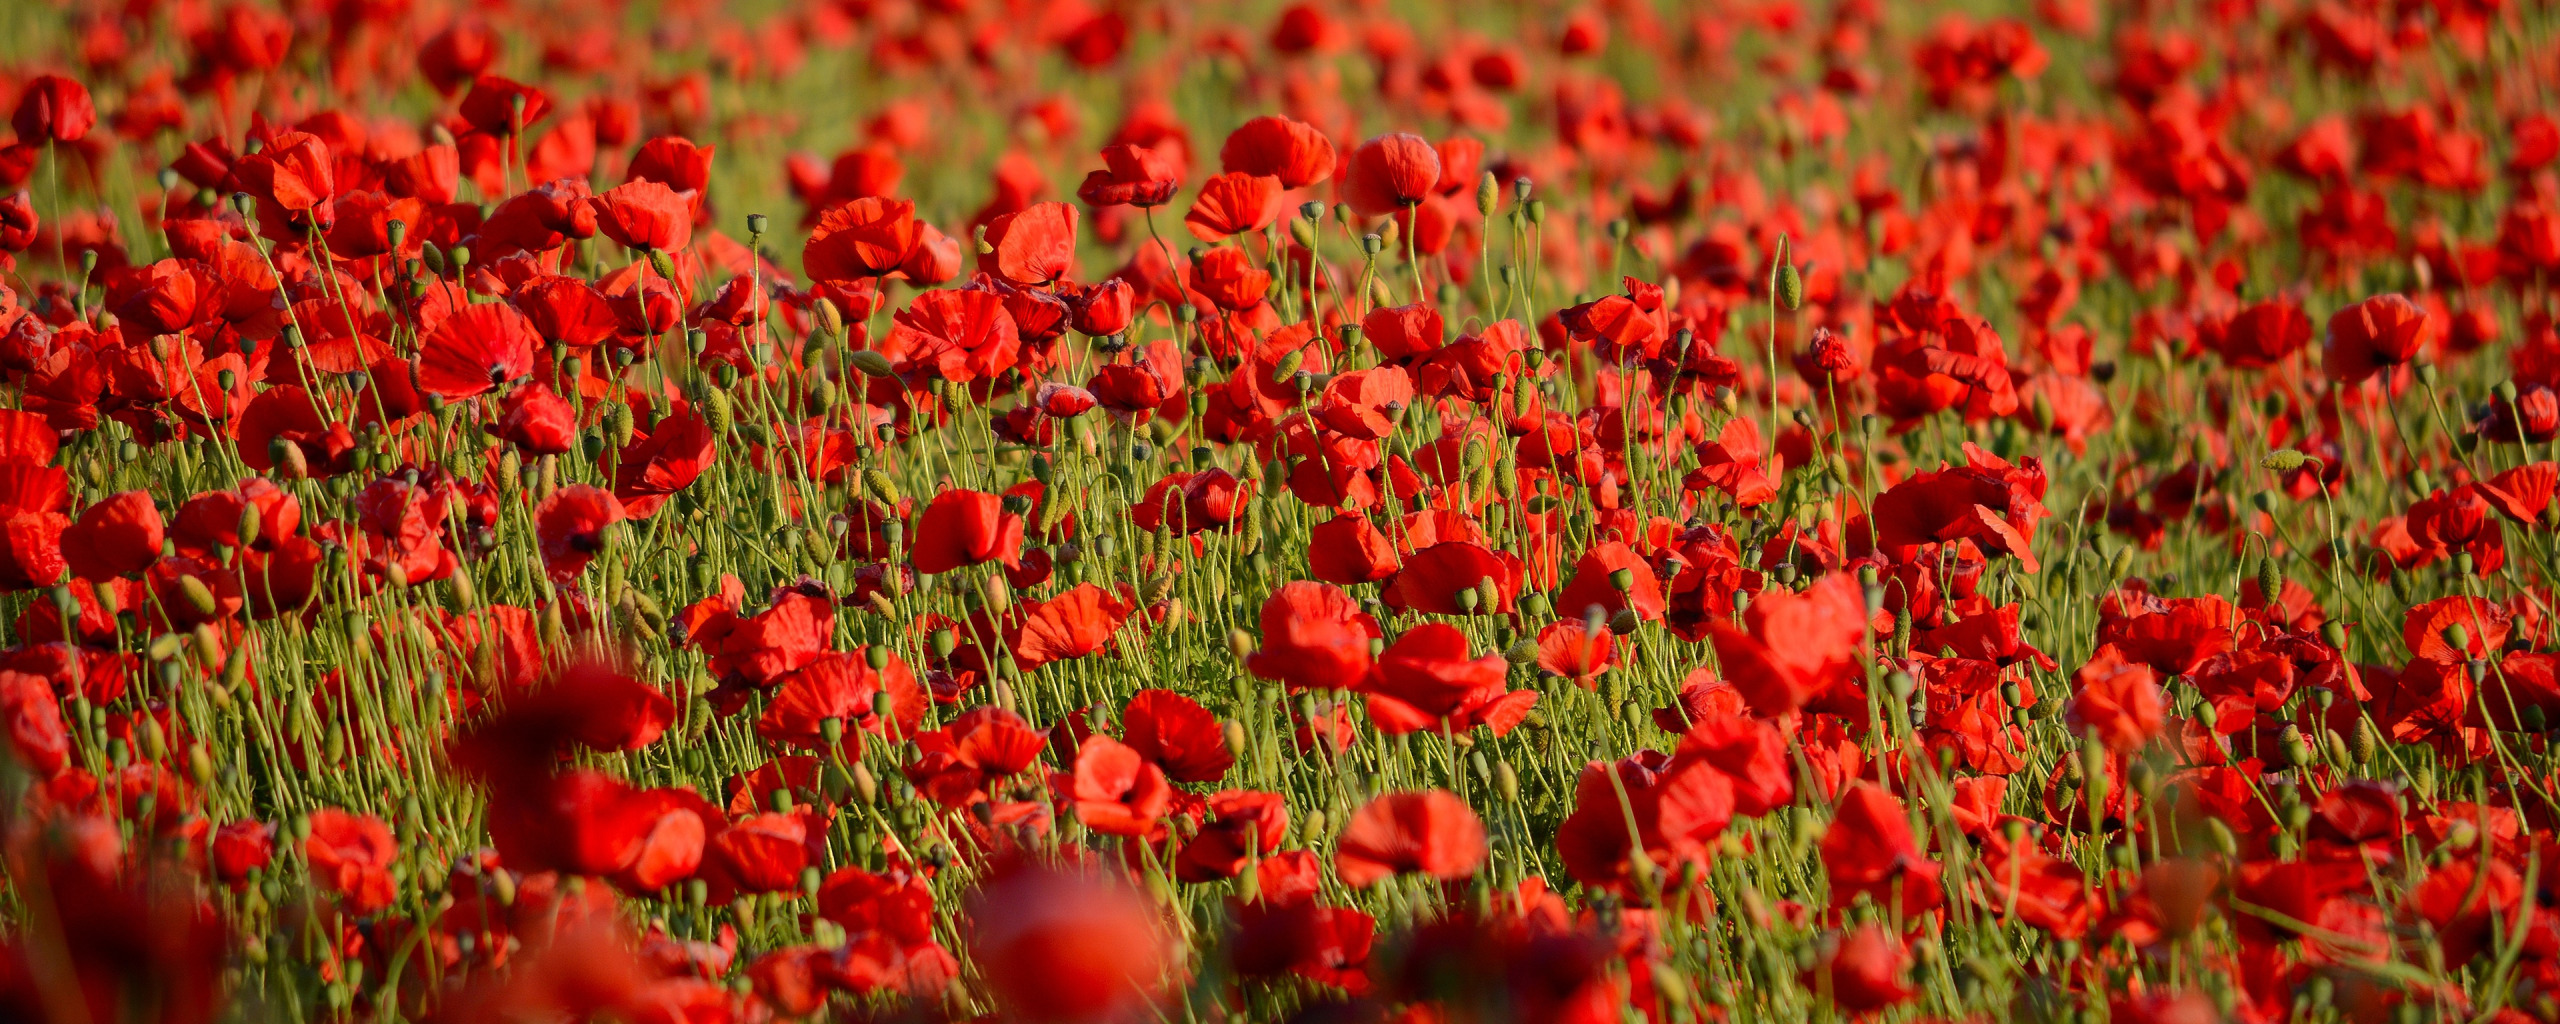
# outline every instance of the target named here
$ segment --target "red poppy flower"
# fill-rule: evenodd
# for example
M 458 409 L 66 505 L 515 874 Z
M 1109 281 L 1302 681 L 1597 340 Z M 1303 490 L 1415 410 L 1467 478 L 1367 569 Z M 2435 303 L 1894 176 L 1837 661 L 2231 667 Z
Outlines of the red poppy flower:
M 1284 117 L 1266 115 L 1251 119 L 1231 133 L 1221 147 L 1220 158 L 1225 172 L 1276 177 L 1283 189 L 1301 189 L 1329 178 L 1336 169 L 1335 148 L 1323 132 L 1308 124 Z
M 279 240 L 297 240 L 305 229 L 327 230 L 335 214 L 329 200 L 336 192 L 334 164 L 329 146 L 318 137 L 304 132 L 287 132 L 276 137 L 257 153 L 242 158 L 234 167 L 231 175 L 239 190 L 256 199 L 262 233 Z
M 1101 151 L 1107 168 L 1090 172 L 1078 190 L 1077 196 L 1087 204 L 1096 208 L 1125 205 L 1146 208 L 1164 204 L 1182 186 L 1180 161 L 1160 155 L 1155 149 L 1121 143 Z
M 1022 867 L 992 878 L 969 898 L 969 954 L 999 1002 L 1021 1020 L 1043 1022 L 1132 1020 L 1154 1015 L 1168 979 L 1175 975 L 1176 941 L 1159 910 L 1129 882 L 1115 875 L 1064 868 Z
M 1428 354 L 1442 348 L 1445 336 L 1444 320 L 1437 307 L 1431 304 L 1418 303 L 1373 310 L 1362 318 L 1363 337 L 1378 350 L 1381 360 L 1398 361 Z
M 849 738 L 858 730 L 900 739 L 914 734 L 924 715 L 927 693 L 905 661 L 888 651 L 880 669 L 872 669 L 867 651 L 829 652 L 783 679 L 755 725 L 757 734 L 770 742 L 824 751 L 825 721 L 836 720 Z M 883 692 L 889 696 L 890 714 L 885 720 L 879 713 L 876 698 Z M 860 746 L 847 742 L 846 756 L 859 757 Z
M 1836 936 L 1825 942 L 1815 965 L 1802 982 L 1810 989 L 1829 993 L 1832 1003 L 1853 1014 L 1871 1013 L 1909 1000 L 1918 991 L 1903 980 L 1911 966 L 1911 956 L 1900 939 L 1879 925 L 1867 923 L 1844 936 Z
M 1861 662 L 1866 620 L 1864 599 L 1853 576 L 1833 573 L 1799 594 L 1770 589 L 1748 604 L 1740 629 L 1721 620 L 1708 622 L 1707 630 L 1725 676 L 1743 695 L 1748 706 L 1762 716 L 1776 716 L 1794 710 L 1837 687 L 1862 686 Z
M 1699 466 L 1684 479 L 1683 486 L 1689 488 L 1712 487 L 1732 498 L 1736 506 L 1745 509 L 1754 508 L 1774 500 L 1777 492 L 1764 467 L 1762 459 L 1763 445 L 1756 421 L 1746 416 L 1736 416 L 1729 420 L 1716 440 L 1698 446 Z
M 677 252 L 689 246 L 694 219 L 692 213 L 693 193 L 677 192 L 661 182 L 646 179 L 630 181 L 589 200 L 596 212 L 597 229 L 616 242 L 628 248 L 645 252 Z
M 806 821 L 797 813 L 762 813 L 741 818 L 709 840 L 707 854 L 718 861 L 729 879 L 743 892 L 758 893 L 797 890 L 803 869 L 809 864 L 810 856 Z
M 2117 647 L 2103 646 L 2074 676 L 2074 695 L 2070 710 L 2073 724 L 2094 731 L 2108 748 L 2122 754 L 2141 749 L 2166 728 L 2166 703 L 2149 665 L 2127 662 Z
M 2047 513 L 2042 503 L 2047 481 L 2040 461 L 2026 456 L 2017 467 L 1967 442 L 1965 466 L 1918 473 L 1893 486 L 1877 499 L 1872 519 L 1878 528 L 1877 546 L 1899 560 L 1908 560 L 1922 544 L 1968 539 L 1985 549 L 2015 555 L 2029 572 L 2037 571 L 2038 561 L 2032 549 L 2035 522 Z
M 1287 833 L 1289 820 L 1285 800 L 1280 794 L 1248 790 L 1228 790 L 1209 794 L 1205 800 L 1208 817 L 1195 835 L 1185 840 L 1175 863 L 1176 877 L 1185 882 L 1201 882 L 1236 877 L 1258 858 L 1277 854 Z
M 500 402 L 497 421 L 491 429 L 496 437 L 515 446 L 526 455 L 562 454 L 572 450 L 577 440 L 578 416 L 574 406 L 537 379 L 511 389 Z
M 1195 473 L 1173 473 L 1159 479 L 1131 508 L 1131 521 L 1145 531 L 1168 529 L 1183 535 L 1226 528 L 1237 523 L 1251 497 L 1251 487 L 1221 467 Z
M 577 578 L 594 556 L 603 549 L 606 529 L 626 518 L 620 501 L 603 488 L 575 483 L 559 489 L 536 510 L 536 530 L 545 569 L 555 583 L 567 584 Z
M 825 210 L 803 248 L 803 267 L 813 279 L 824 281 L 858 280 L 897 274 L 919 244 L 920 235 L 912 201 L 871 196 Z
M 715 455 L 714 440 L 709 425 L 688 406 L 662 419 L 623 448 L 617 458 L 613 492 L 631 518 L 647 519 L 673 495 L 689 486 L 708 466 Z
M 1558 826 L 1555 842 L 1569 872 L 1582 883 L 1632 897 L 1643 891 L 1635 861 L 1640 854 L 1655 870 L 1677 870 L 1682 863 L 1704 868 L 1709 858 L 1707 844 L 1723 833 L 1735 812 L 1731 780 L 1715 767 L 1699 760 L 1673 761 L 1652 750 L 1610 764 L 1590 762 L 1577 781 L 1575 810 Z
M 945 728 L 921 733 L 915 739 L 918 757 L 902 769 L 912 783 L 945 807 L 962 807 L 983 796 L 988 782 L 1021 772 L 1035 763 L 1045 744 L 1044 733 L 1029 727 L 1019 716 L 999 708 L 979 707 L 963 713 Z
M 1045 202 L 994 218 L 986 227 L 985 242 L 993 251 L 980 255 L 980 267 L 1017 285 L 1045 286 L 1067 275 L 1074 266 L 1078 211 L 1065 203 Z
M 28 81 L 22 88 L 10 122 L 21 143 L 51 142 L 76 143 L 85 138 L 96 121 L 96 113 L 89 90 L 77 80 L 47 73 Z
M 73 575 L 95 582 L 140 573 L 160 556 L 165 524 L 148 491 L 128 491 L 111 496 L 83 511 L 76 523 L 65 529 L 61 537 L 62 554 Z
M 1098 586 L 1085 582 L 1050 600 L 1025 602 L 1018 625 L 1007 628 L 1007 639 L 1016 663 L 1026 671 L 1052 662 L 1086 657 L 1106 649 L 1132 611 L 1127 603 Z
M 2310 320 L 2296 304 L 2285 299 L 2254 304 L 2225 320 L 2207 321 L 2198 325 L 2198 340 L 2204 347 L 2221 355 L 2224 361 L 2237 368 L 2256 369 L 2270 367 L 2309 342 L 2312 330 Z
M 42 779 L 60 775 L 69 765 L 70 741 L 52 683 L 43 676 L 17 671 L 0 671 L 0 731 L 0 739 L 5 739 L 9 752 L 32 774 Z
M 1537 702 L 1535 690 L 1505 691 L 1508 662 L 1498 654 L 1471 658 L 1467 636 L 1450 624 L 1434 622 L 1417 626 L 1390 645 L 1379 659 L 1366 691 L 1373 724 L 1389 735 L 1442 728 L 1461 732 L 1488 725 L 1497 736 L 1507 734 Z
M 483 74 L 473 81 L 472 88 L 459 105 L 459 114 L 473 129 L 494 137 L 511 136 L 547 117 L 553 104 L 547 91 L 495 75 Z
M 1311 581 L 1295 581 L 1284 585 L 1262 604 L 1259 616 L 1262 644 L 1247 660 L 1247 668 L 1261 678 L 1284 681 L 1292 690 L 1354 687 L 1367 677 L 1371 666 L 1370 641 L 1381 635 L 1375 623 L 1348 594 L 1335 587 Z
M 1553 675 L 1570 680 L 1587 689 L 1596 689 L 1598 675 L 1613 665 L 1614 638 L 1606 627 L 1591 631 L 1580 621 L 1557 621 L 1541 629 L 1536 638 L 1537 666 Z
M 935 575 L 997 559 L 1009 567 L 1018 565 L 1024 525 L 1021 516 L 1004 512 L 1001 495 L 954 489 L 936 496 L 921 516 L 913 539 L 911 560 L 916 572 Z
M 1943 896 L 1939 886 L 1940 866 L 1928 857 L 1914 838 L 1908 814 L 1899 799 L 1870 782 L 1854 782 L 1842 796 L 1833 821 L 1821 841 L 1821 857 L 1831 885 L 1832 906 L 1848 907 L 1857 894 L 1870 894 L 1880 901 L 1891 899 L 1898 887 L 1906 913 L 1921 913 L 1940 904 Z
M 1476 813 L 1458 795 L 1438 789 L 1387 793 L 1371 800 L 1356 811 L 1339 836 L 1335 862 L 1336 874 L 1347 887 L 1366 888 L 1394 874 L 1418 872 L 1446 882 L 1472 877 L 1488 856 L 1484 828 Z
M 1420 202 L 1432 193 L 1440 178 L 1441 162 L 1437 149 L 1420 136 L 1400 132 L 1377 136 L 1363 143 L 1352 156 L 1344 188 L 1346 200 L 1363 216 L 1383 216 Z
M 1390 604 L 1408 610 L 1441 615 L 1497 614 L 1513 612 L 1524 569 L 1518 557 L 1507 552 L 1497 553 L 1468 541 L 1451 541 L 1433 545 L 1411 554 L 1393 580 L 1384 586 Z M 1485 581 L 1492 581 L 1492 601 L 1484 600 Z
M 2386 368 L 2412 362 L 2429 339 L 2430 319 L 2426 310 L 2396 292 L 2370 298 L 2331 315 L 2323 351 L 2323 369 L 2331 379 L 2344 383 L 2357 383 Z
M 1223 728 L 1215 716 L 1189 698 L 1167 689 L 1145 689 L 1132 696 L 1122 715 L 1122 740 L 1148 761 L 1163 768 L 1167 776 L 1177 782 L 1208 783 L 1222 779 L 1235 762 L 1235 754 L 1228 748 Z
M 1218 247 L 1202 255 L 1191 267 L 1190 285 L 1219 308 L 1231 313 L 1245 311 L 1261 303 L 1274 279 L 1271 273 L 1240 248 Z
M 417 374 L 419 388 L 448 399 L 467 398 L 486 393 L 502 383 L 532 373 L 539 339 L 530 321 L 510 305 L 487 303 L 467 305 L 449 315 L 425 337 Z
M 1284 194 L 1279 179 L 1271 176 L 1231 172 L 1215 176 L 1203 185 L 1184 223 L 1194 236 L 1204 242 L 1217 243 L 1231 236 L 1260 231 L 1276 221 L 1283 212 L 1282 201 Z
M 380 819 L 331 807 L 316 811 L 309 816 L 310 832 L 303 845 L 315 882 L 341 899 L 348 910 L 366 917 L 389 907 L 397 897 L 396 884 L 390 869 L 400 853 L 389 829 Z
M 1588 609 L 1597 607 L 1610 616 L 1629 609 L 1648 622 L 1662 618 L 1666 603 L 1652 567 L 1623 542 L 1608 541 L 1597 544 L 1576 561 L 1572 578 L 1558 594 L 1555 604 L 1559 613 L 1573 616 L 1588 615 Z M 1617 575 L 1623 571 L 1629 577 L 1629 585 L 1622 589 L 1617 584 Z
M 1159 339 L 1134 353 L 1128 363 L 1114 363 L 1100 367 L 1087 384 L 1101 405 L 1117 413 L 1132 415 L 1153 412 L 1184 393 L 1184 363 L 1179 345 L 1169 340 Z
M 1307 553 L 1310 573 L 1319 580 L 1347 586 L 1389 579 L 1399 571 L 1401 563 L 1392 540 L 1363 514 L 1337 514 L 1312 529 Z
M 1078 820 L 1099 834 L 1134 837 L 1151 834 L 1171 805 L 1173 792 L 1163 771 L 1132 748 L 1101 734 L 1086 738 L 1075 762 L 1072 788 Z
M 225 883 L 236 887 L 245 882 L 249 875 L 268 866 L 272 861 L 274 849 L 274 828 L 261 821 L 233 821 L 215 829 L 210 845 L 210 858 L 216 877 Z
M 903 373 L 927 373 L 959 384 L 994 378 L 1017 365 L 1022 347 L 1017 326 L 1001 295 L 972 289 L 947 289 L 924 292 L 894 317 L 892 330 L 879 349 Z
M 1070 324 L 1077 332 L 1097 337 L 1119 334 L 1127 328 L 1134 314 L 1134 292 L 1126 281 L 1114 278 L 1074 292 L 1070 300 Z

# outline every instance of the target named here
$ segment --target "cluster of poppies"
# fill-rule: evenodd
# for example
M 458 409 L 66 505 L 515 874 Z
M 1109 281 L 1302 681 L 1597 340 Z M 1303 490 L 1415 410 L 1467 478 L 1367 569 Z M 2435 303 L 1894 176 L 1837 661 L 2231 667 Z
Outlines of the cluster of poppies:
M 0 67 L 0 883 L 0 1018 L 70 1024 L 256 1020 L 1627 1023 L 1855 1020 L 2560 1024 L 2560 507 L 2560 19 L 2498 0 L 2113 5 L 2045 0 L 1994 17 L 1842 2 L 1191 5 L 1154 0 L 328 4 L 195 0 L 19 11 Z

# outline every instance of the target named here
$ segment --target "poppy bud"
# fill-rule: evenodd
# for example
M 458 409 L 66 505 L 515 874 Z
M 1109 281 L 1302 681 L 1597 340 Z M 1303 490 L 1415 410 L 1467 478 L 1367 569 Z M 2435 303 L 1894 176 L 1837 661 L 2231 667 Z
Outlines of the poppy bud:
M 1543 225 L 1546 212 L 1546 206 L 1542 199 L 1528 200 L 1524 207 L 1529 221 L 1534 225 Z
M 1498 181 L 1489 170 L 1481 176 L 1475 195 L 1476 206 L 1481 216 L 1489 218 L 1499 203 L 1500 191 Z
M 884 379 L 894 377 L 896 373 L 894 366 L 888 358 L 877 351 L 863 350 L 852 354 L 848 360 L 856 369 L 869 376 Z
M 1632 590 L 1635 578 L 1631 568 L 1620 568 L 1612 572 L 1609 577 L 1609 582 L 1614 589 L 1623 594 Z
M 2276 559 L 2271 556 L 2262 560 L 2257 571 L 2257 578 L 2263 601 L 2272 607 L 2278 599 L 2285 579 L 2281 567 Z
M 1803 286 L 1799 269 L 1790 263 L 1781 263 L 1777 270 L 1775 296 L 1780 306 L 1791 312 L 1799 309 L 1803 301 Z M 2049 415 L 2044 418 L 2049 422 Z
M 179 579 L 180 589 L 192 608 L 200 615 L 211 616 L 217 613 L 218 607 L 215 597 L 208 586 L 199 577 L 192 575 L 182 575 Z M 395 562 L 394 569 L 398 568 Z
M 2121 581 L 2129 577 L 2133 568 L 2134 552 L 2131 546 L 2121 547 L 2110 560 L 2109 569 L 2110 579 Z
M 664 280 L 673 281 L 675 277 L 675 269 L 670 256 L 663 250 L 653 248 L 648 250 L 647 259 L 650 266 Z
M 1318 229 L 1313 219 L 1296 219 L 1289 222 L 1289 229 L 1291 237 L 1299 247 L 1307 249 L 1312 252 L 1316 246 L 1318 238 Z M 1309 206 L 1319 205 L 1310 202 Z

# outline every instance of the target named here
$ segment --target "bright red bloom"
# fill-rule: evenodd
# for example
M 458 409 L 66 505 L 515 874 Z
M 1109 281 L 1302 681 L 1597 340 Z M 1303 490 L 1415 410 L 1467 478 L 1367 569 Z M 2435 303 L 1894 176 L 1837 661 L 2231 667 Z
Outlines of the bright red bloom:
M 2042 503 L 2047 483 L 2041 462 L 2028 456 L 2015 466 L 1967 442 L 1967 465 L 1916 474 L 1893 486 L 1877 499 L 1872 518 L 1878 529 L 1877 548 L 1905 562 L 1923 545 L 1969 539 L 1984 549 L 2015 555 L 2030 573 L 2039 567 L 2032 545 L 2036 521 L 2047 513 Z
M 532 373 L 539 339 L 531 322 L 511 305 L 487 303 L 468 305 L 446 317 L 425 339 L 417 375 L 419 388 L 451 400 L 484 394 L 503 383 Z
M 980 256 L 980 266 L 1017 285 L 1045 286 L 1065 276 L 1074 268 L 1078 212 L 1066 203 L 1037 203 L 1023 210 L 999 216 L 987 224 L 985 241 L 994 251 Z
M 871 668 L 869 651 L 830 652 L 783 678 L 756 724 L 757 734 L 771 742 L 824 751 L 825 721 L 837 720 L 848 738 L 861 731 L 895 739 L 914 735 L 926 709 L 927 694 L 911 668 L 897 654 L 886 652 L 880 669 Z M 889 716 L 880 716 L 876 697 L 885 693 L 889 699 Z M 859 746 L 847 741 L 847 756 L 859 757 Z
M 537 537 L 546 571 L 555 583 L 567 584 L 577 578 L 596 554 L 604 549 L 606 529 L 626 518 L 621 502 L 608 490 L 590 485 L 572 484 L 561 488 L 545 500 L 535 515 Z
M 708 424 L 690 408 L 681 409 L 656 423 L 619 452 L 613 490 L 630 518 L 647 519 L 674 494 L 688 487 L 705 470 L 715 455 L 714 440 Z
M 596 229 L 625 247 L 646 252 L 676 252 L 690 245 L 693 220 L 692 210 L 693 194 L 678 192 L 655 180 L 635 180 L 614 188 L 590 200 L 596 212 Z
M 935 575 L 997 559 L 1009 567 L 1017 565 L 1025 527 L 1021 516 L 1004 512 L 1001 495 L 954 489 L 935 496 L 919 519 L 913 542 L 911 560 L 916 572 Z
M 379 819 L 331 807 L 314 812 L 309 816 L 310 832 L 303 849 L 318 884 L 341 899 L 349 910 L 359 915 L 369 915 L 388 908 L 398 895 L 390 869 L 399 852 L 389 828 Z
M 1849 907 L 1854 896 L 1865 892 L 1880 901 L 1891 899 L 1897 887 L 1906 912 L 1917 913 L 1938 906 L 1944 896 L 1939 886 L 1940 866 L 1928 857 L 1915 839 L 1905 807 L 1893 795 L 1871 783 L 1857 781 L 1843 795 L 1833 821 L 1821 842 L 1821 857 L 1831 885 L 1832 906 Z
M 1769 589 L 1748 605 L 1739 628 L 1721 620 L 1709 621 L 1706 629 L 1726 678 L 1741 692 L 1749 708 L 1763 716 L 1783 715 L 1837 688 L 1863 687 L 1862 652 L 1866 626 L 1865 603 L 1855 578 L 1834 573 L 1799 594 Z
M 1209 816 L 1196 834 L 1184 842 L 1176 863 L 1176 877 L 1189 883 L 1236 877 L 1259 857 L 1277 855 L 1288 831 L 1289 819 L 1285 800 L 1280 794 L 1248 790 L 1227 790 L 1210 794 L 1205 800 Z
M 500 401 L 497 421 L 490 429 L 497 438 L 514 445 L 526 455 L 562 454 L 571 451 L 577 440 L 578 418 L 574 405 L 537 379 L 512 389 Z
M 1182 186 L 1180 160 L 1168 158 L 1149 148 L 1126 144 L 1108 146 L 1102 152 L 1107 168 L 1090 172 L 1078 190 L 1078 198 L 1096 208 L 1125 205 L 1144 208 L 1162 205 Z
M 1417 626 L 1390 645 L 1379 659 L 1367 691 L 1372 723 L 1389 735 L 1444 728 L 1461 732 L 1486 724 L 1498 736 L 1510 732 L 1537 702 L 1537 690 L 1505 691 L 1508 663 L 1498 654 L 1471 658 L 1467 636 L 1451 624 L 1433 622 Z
M 1282 215 L 1282 187 L 1277 177 L 1230 172 L 1213 177 L 1204 184 L 1185 218 L 1185 225 L 1195 237 L 1204 242 L 1216 243 L 1234 235 L 1256 233 L 1274 222 Z
M 544 90 L 495 75 L 483 74 L 474 81 L 471 89 L 459 106 L 460 116 L 478 131 L 494 137 L 511 136 L 548 116 L 553 105 L 549 94 Z
M 1106 650 L 1132 611 L 1127 603 L 1097 585 L 1084 582 L 1053 599 L 1024 603 L 1019 623 L 1007 628 L 1007 639 L 1016 663 L 1027 671 L 1054 661 L 1086 657 Z
M 1284 585 L 1262 604 L 1259 620 L 1262 635 L 1260 648 L 1247 658 L 1247 668 L 1261 678 L 1284 681 L 1292 690 L 1354 687 L 1367 677 L 1371 668 L 1370 640 L 1382 636 L 1375 622 L 1343 590 L 1317 582 L 1295 581 Z
M 88 89 L 78 81 L 49 73 L 30 80 L 21 88 L 18 104 L 11 117 L 11 125 L 21 143 L 51 142 L 74 143 L 83 140 L 96 122 L 96 112 Z
M 2074 695 L 2070 709 L 2072 722 L 2078 727 L 2093 730 L 2108 748 L 2119 753 L 2131 753 L 2161 734 L 2166 726 L 2166 703 L 2150 666 L 2126 661 L 2121 651 L 2112 646 L 2102 646 L 2074 676 Z
M 1235 754 L 1227 746 L 1224 730 L 1217 718 L 1196 702 L 1174 691 L 1150 688 L 1133 695 L 1123 713 L 1122 740 L 1146 760 L 1158 766 L 1175 782 L 1206 783 L 1220 781 L 1234 764 Z
M 1400 132 L 1376 136 L 1361 145 L 1352 156 L 1344 188 L 1346 200 L 1363 216 L 1383 216 L 1420 202 L 1433 193 L 1442 171 L 1439 151 L 1420 136 Z
M 824 211 L 802 250 L 803 266 L 813 279 L 824 281 L 876 278 L 897 274 L 919 245 L 920 234 L 912 200 L 866 197 Z
M 944 728 L 921 733 L 915 739 L 918 758 L 902 768 L 910 781 L 931 798 L 947 807 L 962 807 L 985 795 L 985 787 L 992 781 L 1024 771 L 1036 761 L 1044 746 L 1044 733 L 1029 727 L 1019 716 L 999 708 L 981 707 L 965 712 Z
M 2334 313 L 2328 321 L 2328 335 L 2323 348 L 2323 367 L 2329 378 L 2344 383 L 2357 383 L 2384 369 L 2412 362 L 2429 339 L 2430 317 L 2424 309 L 2397 293 L 2373 297 Z
M 921 373 L 960 383 L 994 378 L 1017 365 L 1023 346 L 1015 321 L 999 294 L 971 289 L 947 289 L 924 292 L 894 317 L 892 330 L 879 349 L 903 373 Z
M 1018 1019 L 1041 1024 L 1138 1019 L 1152 1015 L 1175 963 L 1176 941 L 1157 908 L 1125 879 L 1096 871 L 1025 867 L 1002 874 L 980 887 L 970 898 L 969 954 L 999 1001 Z
M 2308 343 L 2311 336 L 2311 322 L 2299 306 L 2289 301 L 2279 300 L 2255 304 L 2224 320 L 2208 321 L 2198 326 L 2198 340 L 2204 347 L 2221 355 L 2224 361 L 2237 368 L 2256 369 L 2271 366 Z
M 1402 566 L 1392 540 L 1363 514 L 1351 513 L 1338 515 L 1312 528 L 1307 555 L 1310 573 L 1321 581 L 1349 586 L 1392 578 Z
M 1074 766 L 1072 787 L 1078 821 L 1099 834 L 1121 836 L 1143 836 L 1152 832 L 1171 805 L 1173 793 L 1162 770 L 1132 748 L 1107 736 L 1095 735 L 1085 739 Z
M 1652 567 L 1629 546 L 1616 540 L 1598 543 L 1576 561 L 1573 576 L 1554 601 L 1558 612 L 1568 616 L 1583 616 L 1596 607 L 1606 616 L 1629 610 L 1645 621 L 1660 620 L 1665 610 L 1664 597 Z M 1617 584 L 1618 574 L 1624 572 L 1630 584 L 1622 589 Z
M 165 524 L 148 491 L 128 491 L 110 497 L 84 510 L 76 522 L 63 531 L 60 542 L 64 559 L 74 576 L 96 582 L 139 573 L 160 557 Z
M 1335 858 L 1336 873 L 1345 885 L 1364 889 L 1394 874 L 1417 872 L 1445 881 L 1472 877 L 1488 856 L 1484 826 L 1474 811 L 1454 793 L 1436 790 L 1392 792 L 1366 802 L 1353 816 L 1340 835 Z
M 1225 172 L 1276 177 L 1284 189 L 1299 189 L 1329 178 L 1336 169 L 1335 149 L 1330 139 L 1313 126 L 1285 117 L 1265 115 L 1251 119 L 1231 133 L 1220 149 L 1220 159 Z
M 1803 984 L 1814 990 L 1828 992 L 1833 1003 L 1853 1014 L 1866 1014 L 1906 1001 L 1919 991 L 1903 981 L 1911 966 L 1911 956 L 1900 939 L 1879 925 L 1869 923 L 1843 936 L 1835 936 L 1826 941 L 1814 968 L 1808 972 Z

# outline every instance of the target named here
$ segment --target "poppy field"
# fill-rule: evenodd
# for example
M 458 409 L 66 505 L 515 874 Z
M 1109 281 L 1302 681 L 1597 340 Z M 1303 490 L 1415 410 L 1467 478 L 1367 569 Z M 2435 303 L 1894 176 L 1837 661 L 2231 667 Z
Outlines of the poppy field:
M 1944 5 L 1855 0 L 1180 3 L 1167 0 L 29 0 L 0 7 L 0 1020 L 76 1024 L 290 1021 L 1598 1023 L 1930 1021 L 2036 1024 L 2560 1024 L 2560 101 L 2560 9 L 2530 0 L 2072 0 Z

